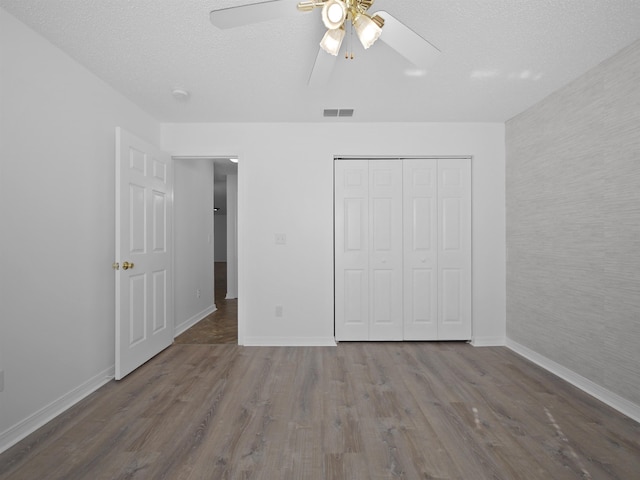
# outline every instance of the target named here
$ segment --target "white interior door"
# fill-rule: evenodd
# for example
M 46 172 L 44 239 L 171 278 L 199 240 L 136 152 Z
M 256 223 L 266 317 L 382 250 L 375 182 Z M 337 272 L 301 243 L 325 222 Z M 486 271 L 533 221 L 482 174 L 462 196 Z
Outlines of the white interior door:
M 345 160 L 334 163 L 335 169 L 335 301 L 335 339 L 346 341 L 353 340 L 368 340 L 369 334 L 369 177 L 367 160 Z
M 402 181 L 402 162 L 391 160 L 371 160 L 369 164 L 369 228 L 370 248 L 369 263 L 370 287 L 369 291 L 370 325 L 369 340 L 403 340 L 403 284 L 402 271 L 403 255 Z
M 172 247 L 172 221 L 173 201 L 172 166 L 169 156 L 122 129 L 116 128 L 116 262 L 120 265 L 116 271 L 115 378 L 120 379 L 170 345 L 173 340 L 173 292 L 171 263 Z
M 447 159 L 439 160 L 438 177 L 438 266 L 439 285 L 438 290 L 438 340 L 455 340 L 470 339 L 472 334 L 471 309 L 471 164 L 469 159 Z
M 438 340 L 438 244 L 438 212 L 437 203 L 438 159 L 405 159 L 403 163 L 403 173 L 404 259 L 404 338 L 408 340 Z

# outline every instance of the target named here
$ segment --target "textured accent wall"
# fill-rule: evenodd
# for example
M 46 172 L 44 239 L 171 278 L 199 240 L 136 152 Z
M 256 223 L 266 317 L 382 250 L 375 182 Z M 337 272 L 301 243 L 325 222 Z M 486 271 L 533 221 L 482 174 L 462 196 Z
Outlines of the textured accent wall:
M 640 406 L 640 44 L 639 40 L 576 80 L 506 123 L 507 337 L 579 374 Z

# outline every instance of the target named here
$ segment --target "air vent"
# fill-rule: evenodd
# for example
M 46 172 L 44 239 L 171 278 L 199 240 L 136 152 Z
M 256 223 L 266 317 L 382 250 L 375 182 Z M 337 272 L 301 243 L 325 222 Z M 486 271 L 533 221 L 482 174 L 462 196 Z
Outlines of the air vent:
M 354 112 L 354 109 L 325 109 L 323 113 L 324 118 L 325 117 L 352 117 Z

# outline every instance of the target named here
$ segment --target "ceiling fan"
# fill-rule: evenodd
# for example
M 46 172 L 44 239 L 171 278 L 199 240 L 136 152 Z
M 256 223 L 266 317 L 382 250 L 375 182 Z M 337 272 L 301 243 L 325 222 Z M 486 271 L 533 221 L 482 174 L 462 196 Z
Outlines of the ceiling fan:
M 385 11 L 379 11 L 369 15 L 368 11 L 375 0 L 272 0 L 210 11 L 210 22 L 222 30 L 278 18 L 296 15 L 298 11 L 309 12 L 317 8 L 322 9 L 322 20 L 327 30 L 321 42 L 308 83 L 311 87 L 325 84 L 330 77 L 347 28 L 352 28 L 365 49 L 369 47 L 379 39 L 404 57 L 419 70 L 426 70 L 440 54 L 439 50 L 404 24 Z

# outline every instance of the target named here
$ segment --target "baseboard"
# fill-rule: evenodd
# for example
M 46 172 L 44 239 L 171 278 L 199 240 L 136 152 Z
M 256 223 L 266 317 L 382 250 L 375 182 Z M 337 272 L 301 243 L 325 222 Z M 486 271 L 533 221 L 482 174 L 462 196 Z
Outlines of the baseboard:
M 207 316 L 216 311 L 217 309 L 215 303 L 202 311 L 181 323 L 175 326 L 174 331 L 174 338 L 183 333 L 190 328 L 202 320 Z
M 336 346 L 336 342 L 334 337 L 325 338 L 323 337 L 246 337 L 244 340 L 244 346 Z
M 474 337 L 470 342 L 471 345 L 475 347 L 488 347 L 501 346 L 505 346 L 506 342 L 506 337 Z
M 616 394 L 571 370 L 536 352 L 508 338 L 506 340 L 506 346 L 513 351 L 568 382 L 592 396 L 634 420 L 640 423 L 640 406 Z
M 77 403 L 107 383 L 114 378 L 115 367 L 111 366 L 39 410 L 33 414 L 1 433 L 0 434 L 0 454 L 11 447 L 39 428 Z

